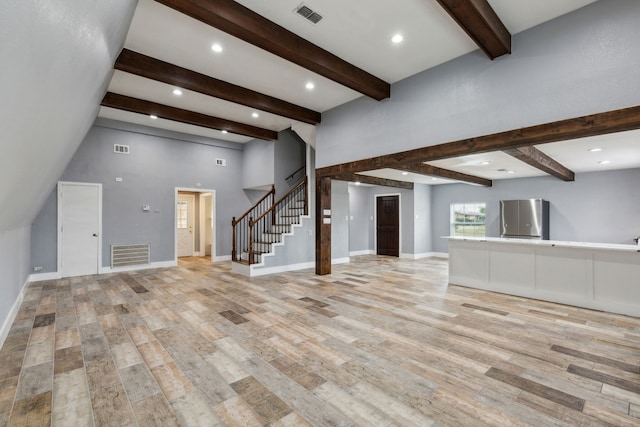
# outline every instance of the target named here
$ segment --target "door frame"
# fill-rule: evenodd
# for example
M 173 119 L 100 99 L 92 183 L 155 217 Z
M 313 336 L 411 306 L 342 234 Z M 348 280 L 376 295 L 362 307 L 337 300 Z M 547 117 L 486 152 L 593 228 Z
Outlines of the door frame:
M 199 193 L 198 198 L 200 198 L 204 193 L 211 194 L 212 201 L 211 205 L 212 231 L 212 238 L 211 259 L 212 263 L 215 259 L 216 249 L 216 202 L 216 190 L 199 188 L 175 187 L 173 211 L 174 246 L 174 260 L 177 266 L 178 259 L 177 248 L 177 228 L 176 226 L 177 212 L 178 192 L 184 192 Z M 198 223 L 200 228 L 199 233 L 199 246 L 198 250 L 193 252 L 201 253 L 205 252 L 204 247 L 202 227 L 203 221 L 201 214 Z M 203 209 L 200 205 L 199 212 L 203 212 Z
M 63 185 L 75 185 L 97 187 L 98 191 L 98 248 L 97 246 L 98 251 L 97 255 L 98 259 L 97 264 L 97 274 L 102 273 L 102 200 L 102 183 L 71 182 L 69 181 L 58 181 L 57 186 L 57 271 L 61 277 L 63 274 L 63 255 L 63 240 L 62 236 L 63 222 L 63 205 L 61 201 L 63 189 Z
M 374 243 L 373 248 L 374 254 L 377 254 L 377 202 L 379 197 L 394 196 L 398 196 L 398 219 L 399 223 L 398 227 L 399 239 L 398 258 L 402 258 L 402 204 L 401 202 L 402 198 L 401 193 L 385 193 L 383 194 L 374 194 L 373 207 L 373 214 L 374 218 L 373 229 L 373 241 Z

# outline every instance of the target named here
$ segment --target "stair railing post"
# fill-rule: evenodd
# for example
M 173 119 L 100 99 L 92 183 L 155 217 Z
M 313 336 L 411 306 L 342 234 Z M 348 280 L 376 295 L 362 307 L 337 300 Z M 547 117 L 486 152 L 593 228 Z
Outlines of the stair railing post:
M 304 195 L 304 215 L 307 216 L 308 216 L 308 191 L 309 193 L 308 184 L 308 178 L 309 177 L 305 176 L 304 181 L 304 191 L 303 189 Z
M 254 226 L 252 217 L 249 217 L 249 223 L 248 244 L 248 255 L 249 265 L 250 265 L 254 264 L 253 255 L 253 226 Z
M 274 210 L 275 196 L 275 185 L 272 186 L 271 195 L 271 201 L 270 205 L 271 211 L 271 217 L 272 225 L 275 225 L 276 221 L 275 208 Z
M 237 260 L 236 255 L 236 219 L 234 216 L 232 219 L 232 260 L 235 261 Z

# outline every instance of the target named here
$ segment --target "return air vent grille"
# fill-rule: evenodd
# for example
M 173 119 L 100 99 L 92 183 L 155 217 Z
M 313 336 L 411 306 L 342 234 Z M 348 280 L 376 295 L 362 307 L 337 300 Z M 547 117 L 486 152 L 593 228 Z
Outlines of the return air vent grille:
M 216 159 L 216 166 L 226 166 L 226 161 L 225 159 L 217 158 Z
M 318 24 L 317 23 L 324 18 L 323 17 L 304 4 L 300 4 L 294 11 L 294 12 L 303 17 L 314 24 Z
M 123 154 L 129 154 L 130 152 L 129 146 L 128 145 L 114 144 L 114 153 Z
M 118 244 L 111 246 L 111 268 L 140 265 L 150 264 L 150 244 Z

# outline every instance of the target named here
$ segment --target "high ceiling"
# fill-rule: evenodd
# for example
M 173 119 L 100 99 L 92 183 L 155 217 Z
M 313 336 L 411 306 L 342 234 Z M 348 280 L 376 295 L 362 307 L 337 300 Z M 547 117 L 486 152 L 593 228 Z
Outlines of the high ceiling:
M 122 55 L 117 62 L 107 97 L 99 113 L 100 117 L 241 143 L 260 137 L 267 139 L 275 132 L 289 128 L 311 135 L 321 113 L 364 95 L 359 87 L 334 81 L 330 74 L 311 71 L 304 61 L 315 58 L 317 48 L 331 54 L 380 83 L 390 84 L 475 50 L 479 47 L 443 6 L 457 3 L 450 0 L 403 0 L 393 3 L 364 0 L 308 0 L 303 4 L 323 17 L 316 25 L 296 13 L 301 0 L 221 0 L 215 1 L 139 0 Z M 633 131 L 607 136 L 606 151 L 589 153 L 585 147 L 596 148 L 606 145 L 596 137 L 587 142 L 566 141 L 536 146 L 539 150 L 575 172 L 640 166 L 640 156 L 628 156 L 629 149 L 640 153 L 637 136 Z M 511 35 L 587 5 L 595 0 L 488 0 L 488 4 Z M 432 166 L 488 179 L 497 179 L 542 175 L 546 173 L 502 152 L 494 152 L 433 161 Z M 256 16 L 272 22 L 263 25 L 266 39 L 256 43 L 276 43 L 280 32 L 267 25 L 276 24 L 313 45 L 295 42 L 294 53 L 300 60 L 286 59 L 248 42 L 246 31 L 260 36 L 261 27 L 251 28 Z M 420 175 L 401 175 L 398 170 L 369 171 L 369 175 L 414 182 L 439 183 Z M 405 38 L 400 44 L 390 41 L 397 33 Z M 189 11 L 177 11 L 187 3 L 194 7 Z M 180 96 L 172 94 L 176 88 L 182 91 Z M 236 25 L 236 30 L 229 30 L 229 23 Z

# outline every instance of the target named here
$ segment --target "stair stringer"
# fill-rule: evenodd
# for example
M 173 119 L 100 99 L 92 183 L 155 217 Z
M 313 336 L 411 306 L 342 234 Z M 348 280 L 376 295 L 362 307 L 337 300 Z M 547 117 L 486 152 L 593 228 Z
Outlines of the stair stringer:
M 232 271 L 251 277 L 315 267 L 315 220 L 309 215 L 300 215 L 300 219 L 299 223 L 291 225 L 289 232 L 282 233 L 282 236 L 279 242 L 271 244 L 271 251 L 261 255 L 261 262 L 250 265 L 232 262 Z

